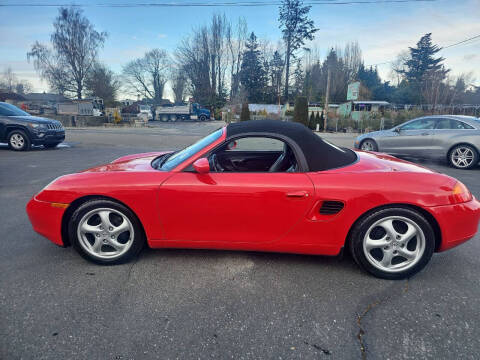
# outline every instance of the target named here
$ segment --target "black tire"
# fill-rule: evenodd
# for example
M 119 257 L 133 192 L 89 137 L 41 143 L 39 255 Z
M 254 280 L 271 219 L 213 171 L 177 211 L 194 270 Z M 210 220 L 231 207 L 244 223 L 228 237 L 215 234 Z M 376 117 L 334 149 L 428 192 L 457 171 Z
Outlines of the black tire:
M 361 142 L 360 147 L 361 150 L 378 152 L 378 146 L 375 140 L 371 139 L 366 139 Z M 368 149 L 363 149 L 364 146 L 366 146 L 369 145 L 371 146 L 368 146 Z
M 448 161 L 451 166 L 458 169 L 471 169 L 477 166 L 480 160 L 480 155 L 476 148 L 470 145 L 466 144 L 460 144 L 455 146 L 449 151 L 448 156 Z M 465 153 L 466 157 L 463 161 L 459 159 L 459 151 Z
M 199 118 L 200 122 L 201 120 L 202 122 L 207 120 L 207 117 L 204 115 L 200 115 Z
M 390 208 L 382 208 L 367 214 L 357 222 L 351 232 L 349 248 L 354 259 L 360 267 L 377 277 L 392 280 L 398 280 L 408 278 L 422 270 L 430 260 L 435 248 L 435 234 L 430 224 L 423 215 L 416 211 L 408 208 L 398 207 L 392 207 Z M 368 251 L 364 249 L 364 244 L 366 237 L 368 231 L 378 231 L 377 226 L 371 227 L 383 219 L 387 221 L 393 217 L 407 219 L 418 226 L 423 235 L 419 232 L 419 237 L 415 236 L 405 244 L 399 246 L 400 240 L 391 241 L 385 247 L 381 246 Z M 391 268 L 390 272 L 379 268 L 384 255 L 375 262 L 373 251 L 378 250 L 385 253 L 380 247 L 395 254 L 392 259 L 388 263 L 392 264 L 395 258 L 405 259 L 405 270 Z M 422 249 L 409 266 L 408 259 L 398 255 L 398 251 L 409 250 L 410 242 L 415 242 L 415 245 Z M 367 258 L 366 252 L 369 252 L 369 258 Z M 386 239 L 388 239 L 388 232 L 386 234 Z M 395 264 L 389 266 L 398 266 Z M 402 250 L 398 247 L 402 246 Z
M 31 142 L 29 137 L 24 130 L 17 130 L 12 130 L 8 135 L 8 144 L 9 148 L 15 151 L 26 151 L 30 150 L 31 146 Z
M 114 201 L 103 199 L 97 199 L 88 201 L 79 206 L 73 213 L 68 225 L 69 238 L 72 245 L 81 256 L 88 260 L 97 264 L 106 265 L 120 264 L 127 262 L 139 254 L 146 242 L 144 232 L 141 223 L 133 212 L 123 205 Z M 130 237 L 133 237 L 127 251 L 117 257 L 109 258 L 102 258 L 91 254 L 86 249 L 78 235 L 78 228 L 82 219 L 88 214 L 98 209 L 108 209 L 120 213 L 127 218 L 132 226 L 133 235 L 128 232 Z M 107 232 L 105 228 L 105 233 Z
M 55 142 L 57 143 L 47 143 L 43 145 L 45 149 L 46 148 L 49 149 L 54 148 L 60 144 L 60 142 Z

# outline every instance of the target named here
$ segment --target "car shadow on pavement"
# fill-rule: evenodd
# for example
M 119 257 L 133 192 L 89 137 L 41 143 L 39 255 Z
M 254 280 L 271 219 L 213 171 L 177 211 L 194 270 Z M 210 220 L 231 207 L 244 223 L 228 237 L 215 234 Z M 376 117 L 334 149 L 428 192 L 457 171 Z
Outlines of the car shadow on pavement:
M 298 268 L 317 266 L 324 269 L 337 269 L 343 272 L 353 273 L 357 274 L 362 273 L 368 276 L 356 264 L 348 251 L 344 251 L 343 255 L 333 256 L 298 254 L 267 252 L 243 251 L 200 249 L 176 249 L 172 248 L 154 249 L 147 247 L 138 255 L 138 261 L 152 262 L 170 260 L 179 260 L 183 264 L 183 260 L 194 263 L 203 261 L 207 263 L 212 262 L 217 262 L 226 259 L 241 261 L 247 258 L 256 265 L 269 265 L 276 264 L 280 267 L 286 266 Z
M 68 148 L 72 147 L 70 144 L 62 143 L 53 148 L 45 148 L 42 146 L 32 146 L 30 150 L 28 151 L 39 151 L 43 150 L 46 151 L 50 151 L 59 150 L 64 148 Z M 0 143 L 0 150 L 6 150 L 14 152 L 12 151 L 6 143 Z

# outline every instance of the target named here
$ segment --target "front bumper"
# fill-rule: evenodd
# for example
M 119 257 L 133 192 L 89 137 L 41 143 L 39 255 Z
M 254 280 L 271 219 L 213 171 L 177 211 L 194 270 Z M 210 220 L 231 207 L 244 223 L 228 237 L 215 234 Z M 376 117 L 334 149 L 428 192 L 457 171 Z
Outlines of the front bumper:
M 33 197 L 27 204 L 26 210 L 34 231 L 45 237 L 57 245 L 64 246 L 62 238 L 62 219 L 68 205 L 69 204 L 62 204 L 40 201 Z
M 437 251 L 441 252 L 457 246 L 473 238 L 477 232 L 480 219 L 480 202 L 474 198 L 471 201 L 453 205 L 439 206 L 428 208 L 439 224 L 441 232 L 441 243 Z
M 59 143 L 64 141 L 65 139 L 65 132 L 64 130 L 52 131 L 48 130 L 50 131 L 40 132 L 32 132 L 32 143 L 35 145 L 40 145 L 52 143 Z

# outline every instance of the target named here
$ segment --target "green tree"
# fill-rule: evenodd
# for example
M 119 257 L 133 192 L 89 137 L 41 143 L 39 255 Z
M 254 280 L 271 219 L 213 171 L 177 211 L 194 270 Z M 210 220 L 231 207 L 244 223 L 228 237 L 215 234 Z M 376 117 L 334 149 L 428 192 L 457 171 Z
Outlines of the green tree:
M 243 60 L 241 68 L 240 77 L 241 84 L 247 95 L 247 98 L 250 103 L 257 103 L 263 101 L 266 84 L 266 76 L 265 71 L 262 65 L 260 51 L 258 48 L 257 36 L 252 32 L 246 43 L 246 49 L 243 55 Z
M 105 65 L 98 63 L 96 63 L 88 75 L 85 82 L 85 86 L 87 95 L 91 96 L 95 96 L 99 97 L 103 99 L 106 106 L 113 106 L 116 100 L 117 95 L 120 88 L 120 82 L 117 76 L 109 69 Z
M 405 69 L 402 69 L 397 72 L 403 75 L 405 79 L 416 94 L 417 103 L 423 101 L 422 92 L 431 82 L 433 78 L 436 83 L 443 81 L 449 71 L 442 64 L 445 59 L 442 57 L 434 57 L 442 48 L 432 43 L 431 37 L 431 33 L 426 34 L 417 42 L 416 47 L 409 47 L 410 55 L 404 64 Z
M 315 116 L 313 112 L 310 115 L 308 125 L 311 129 L 315 129 Z
M 279 10 L 279 21 L 282 32 L 286 50 L 285 58 L 286 60 L 285 70 L 286 74 L 285 79 L 285 95 L 286 101 L 288 101 L 289 93 L 289 87 L 290 67 L 292 58 L 294 58 L 297 50 L 304 46 L 306 40 L 313 40 L 314 34 L 318 29 L 315 28 L 314 23 L 308 16 L 311 6 L 304 6 L 302 0 L 283 0 Z
M 246 121 L 250 120 L 250 113 L 248 103 L 243 103 L 242 106 L 241 110 L 240 121 Z
M 275 97 L 274 102 L 277 102 L 282 95 L 283 78 L 282 78 L 285 65 L 285 62 L 279 52 L 275 51 L 272 58 L 270 62 L 270 66 L 271 72 L 270 71 L 271 83 L 273 88 L 274 96 Z
M 304 96 L 299 96 L 295 98 L 294 112 L 294 116 L 293 120 L 300 123 L 305 124 L 303 125 L 308 126 L 308 101 L 306 97 Z

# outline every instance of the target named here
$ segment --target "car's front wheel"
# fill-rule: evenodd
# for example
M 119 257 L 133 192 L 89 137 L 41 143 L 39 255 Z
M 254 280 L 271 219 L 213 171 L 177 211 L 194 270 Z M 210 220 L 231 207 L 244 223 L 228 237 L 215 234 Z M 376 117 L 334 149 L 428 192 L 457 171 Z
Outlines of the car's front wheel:
M 133 212 L 123 205 L 113 201 L 107 200 L 99 199 L 86 202 L 76 209 L 71 218 L 69 224 L 69 236 L 73 246 L 84 258 L 99 264 L 114 264 L 126 262 L 138 254 L 145 244 L 145 240 L 141 225 L 139 221 Z
M 24 131 L 20 130 L 14 130 L 8 134 L 8 144 L 11 149 L 17 151 L 24 151 L 29 150 L 31 146 L 31 142 L 29 137 L 28 136 Z
M 388 279 L 402 279 L 407 278 L 415 274 L 425 267 L 434 252 L 435 244 L 435 237 L 433 229 L 423 215 L 412 209 L 399 207 L 379 209 L 361 219 L 352 229 L 350 249 L 355 260 L 365 270 L 378 277 Z
M 367 139 L 363 141 L 362 142 L 360 146 L 361 150 L 368 151 L 374 151 L 374 152 L 378 151 L 378 147 L 375 141 L 371 139 Z
M 480 160 L 478 152 L 475 148 L 469 145 L 465 144 L 461 144 L 454 147 L 449 153 L 448 159 L 450 164 L 454 167 L 460 169 L 470 169 L 476 166 Z

